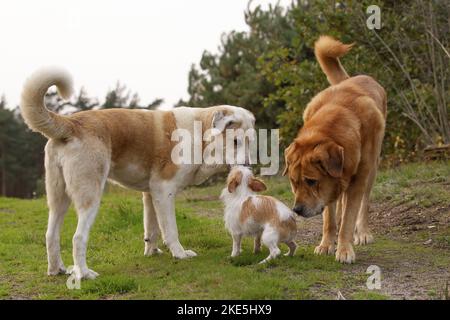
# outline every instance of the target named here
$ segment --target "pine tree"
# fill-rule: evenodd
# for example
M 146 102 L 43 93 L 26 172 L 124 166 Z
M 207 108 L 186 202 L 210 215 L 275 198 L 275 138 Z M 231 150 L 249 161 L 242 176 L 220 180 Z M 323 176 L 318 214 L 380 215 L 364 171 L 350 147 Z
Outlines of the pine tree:
M 118 80 L 115 87 L 113 90 L 111 90 L 106 94 L 105 101 L 101 107 L 102 108 L 106 109 L 111 108 L 122 108 L 127 106 L 130 97 L 130 93 L 127 89 L 125 85 L 122 85 Z
M 73 104 L 71 104 L 76 110 L 77 111 L 82 111 L 91 110 L 98 106 L 99 104 L 97 100 L 92 98 L 88 96 L 84 87 L 81 87 L 81 88 L 77 96 L 77 98 Z

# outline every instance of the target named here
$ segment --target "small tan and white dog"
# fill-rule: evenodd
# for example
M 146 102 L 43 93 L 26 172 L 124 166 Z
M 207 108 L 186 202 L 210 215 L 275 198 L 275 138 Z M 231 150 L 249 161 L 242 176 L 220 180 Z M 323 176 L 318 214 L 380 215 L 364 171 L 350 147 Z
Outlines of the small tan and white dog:
M 236 258 L 241 252 L 241 240 L 243 236 L 254 236 L 254 252 L 257 253 L 261 251 L 261 241 L 270 251 L 270 255 L 259 263 L 264 263 L 277 257 L 281 252 L 278 246 L 279 243 L 286 243 L 290 250 L 284 255 L 290 256 L 294 255 L 297 246 L 294 240 L 297 231 L 295 217 L 295 213 L 280 201 L 270 196 L 256 195 L 256 192 L 260 192 L 266 190 L 266 186 L 262 180 L 255 178 L 250 168 L 242 166 L 235 166 L 230 172 L 227 179 L 227 187 L 223 189 L 220 197 L 225 205 L 225 212 L 224 216 L 225 224 L 233 239 L 233 246 L 231 256 Z

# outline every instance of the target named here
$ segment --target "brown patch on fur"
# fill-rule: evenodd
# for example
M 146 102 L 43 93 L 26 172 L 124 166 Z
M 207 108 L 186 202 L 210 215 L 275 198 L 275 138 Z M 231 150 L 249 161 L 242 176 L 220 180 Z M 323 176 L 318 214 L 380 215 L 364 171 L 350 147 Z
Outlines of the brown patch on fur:
M 94 110 L 76 113 L 69 118 L 76 124 L 75 136 L 82 140 L 93 138 L 100 139 L 107 147 L 110 153 L 113 164 L 117 167 L 124 167 L 130 164 L 136 165 L 149 175 L 152 169 L 157 169 L 162 179 L 169 179 L 173 177 L 177 170 L 177 166 L 171 161 L 171 151 L 175 142 L 171 141 L 171 134 L 176 128 L 175 117 L 171 111 L 152 111 L 117 109 L 110 109 L 106 110 Z
M 79 209 L 88 209 L 92 206 L 93 202 L 93 198 L 91 197 L 84 197 L 81 206 Z
M 207 130 L 212 129 L 212 123 L 214 116 L 217 112 L 221 112 L 225 115 L 223 116 L 228 116 L 232 114 L 232 113 L 229 109 L 224 106 L 214 106 L 216 107 L 212 107 L 202 110 L 203 111 L 198 114 L 196 121 L 197 120 L 202 122 L 202 127 L 203 135 Z M 206 147 L 209 143 L 208 141 L 203 141 L 202 144 L 202 152 L 204 151 Z M 232 128 L 240 128 L 241 124 L 235 124 L 233 123 L 232 125 L 226 128 L 224 129 L 228 129 L 232 126 L 234 127 Z M 223 134 L 222 133 L 221 137 L 223 140 L 223 144 L 225 147 L 225 135 Z M 219 137 L 214 138 L 218 140 Z
M 227 187 L 229 192 L 232 193 L 233 193 L 240 184 L 242 181 L 242 176 L 243 176 L 241 171 L 235 170 L 230 173 L 227 179 Z
M 204 109 L 204 111 L 199 113 L 198 115 L 198 119 L 195 119 L 202 122 L 202 127 L 204 133 L 207 129 L 211 129 L 212 121 L 216 112 L 223 112 L 224 115 L 227 116 L 231 114 L 231 111 L 224 106 L 214 106 L 216 107 L 211 107 L 207 109 Z
M 171 161 L 171 152 L 176 143 L 176 142 L 171 140 L 172 133 L 176 128 L 176 122 L 174 114 L 171 112 L 167 112 L 163 114 L 163 129 L 162 131 L 164 135 L 162 139 L 163 144 L 159 150 L 162 157 L 159 158 L 161 162 L 160 164 L 162 167 L 160 173 L 162 179 L 170 180 L 176 173 L 179 167 Z
M 240 222 L 243 224 L 250 218 L 260 225 L 269 224 L 278 231 L 280 237 L 280 241 L 289 241 L 294 232 L 297 230 L 296 223 L 294 218 L 288 218 L 287 220 L 281 221 L 276 207 L 276 199 L 269 196 L 252 196 L 243 202 L 240 217 Z M 256 201 L 257 205 L 253 202 Z

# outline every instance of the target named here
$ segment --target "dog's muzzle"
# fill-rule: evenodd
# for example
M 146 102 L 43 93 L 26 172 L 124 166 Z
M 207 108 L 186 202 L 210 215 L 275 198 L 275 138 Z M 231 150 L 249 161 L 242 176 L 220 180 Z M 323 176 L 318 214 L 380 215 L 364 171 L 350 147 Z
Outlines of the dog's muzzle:
M 308 207 L 302 204 L 296 204 L 292 210 L 298 215 L 303 217 L 305 218 L 309 218 L 317 215 L 321 213 L 322 213 L 323 209 L 324 209 L 323 206 L 320 207 L 316 210 L 312 210 Z

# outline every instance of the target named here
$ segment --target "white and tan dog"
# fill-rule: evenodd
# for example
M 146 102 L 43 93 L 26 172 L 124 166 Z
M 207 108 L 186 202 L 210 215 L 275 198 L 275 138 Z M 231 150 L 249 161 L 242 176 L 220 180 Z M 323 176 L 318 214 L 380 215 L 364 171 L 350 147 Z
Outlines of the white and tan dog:
M 284 242 L 290 248 L 286 255 L 293 256 L 297 246 L 294 240 L 297 231 L 295 217 L 295 213 L 280 201 L 272 197 L 268 196 L 256 195 L 256 192 L 267 190 L 264 182 L 254 177 L 250 169 L 243 166 L 235 166 L 229 173 L 227 181 L 227 187 L 223 189 L 220 197 L 225 205 L 225 224 L 233 239 L 232 257 L 238 256 L 241 252 L 241 240 L 243 236 L 255 236 L 254 253 L 260 252 L 261 246 L 261 242 L 268 247 L 270 252 L 269 256 L 259 263 L 263 263 L 277 257 L 281 252 L 277 245 Z
M 175 213 L 174 202 L 176 193 L 188 185 L 201 183 L 215 173 L 226 170 L 227 165 L 183 164 L 176 165 L 170 155 L 175 143 L 171 138 L 174 129 L 185 129 L 192 133 L 194 129 L 194 121 L 201 121 L 204 130 L 214 128 L 221 136 L 225 129 L 232 127 L 246 130 L 254 127 L 255 119 L 251 112 L 239 107 L 229 106 L 219 106 L 207 108 L 176 108 L 171 111 L 158 111 L 117 109 L 84 111 L 68 116 L 59 115 L 48 110 L 43 101 L 44 95 L 50 86 L 55 85 L 63 98 L 68 98 L 72 92 L 72 80 L 67 72 L 54 68 L 37 71 L 25 83 L 22 95 L 21 111 L 27 125 L 33 130 L 41 133 L 49 139 L 45 149 L 46 187 L 49 210 L 48 227 L 46 235 L 48 262 L 48 274 L 52 276 L 66 271 L 60 254 L 60 229 L 71 199 L 74 203 L 78 217 L 78 224 L 73 240 L 74 271 L 77 278 L 94 278 L 99 274 L 87 268 L 86 259 L 86 250 L 89 231 L 96 217 L 105 183 L 107 179 L 129 188 L 143 192 L 145 256 L 160 252 L 157 246 L 157 241 L 160 230 L 165 244 L 170 250 L 173 256 L 180 259 L 195 256 L 195 252 L 183 248 L 179 241 Z M 247 147 L 245 142 L 234 146 L 238 150 Z M 200 141 L 202 151 L 209 143 Z

